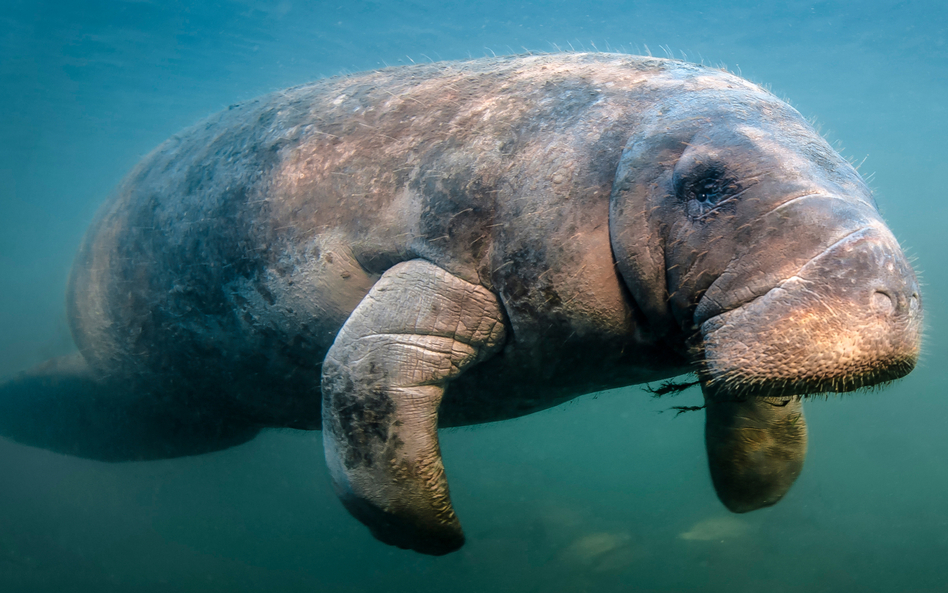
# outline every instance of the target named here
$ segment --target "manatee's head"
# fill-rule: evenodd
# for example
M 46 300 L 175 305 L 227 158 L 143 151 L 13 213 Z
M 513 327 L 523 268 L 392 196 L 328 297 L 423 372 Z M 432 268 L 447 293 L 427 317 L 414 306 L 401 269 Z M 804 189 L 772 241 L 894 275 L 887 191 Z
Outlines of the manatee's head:
M 618 268 L 652 331 L 692 360 L 703 388 L 707 410 L 706 438 L 712 477 L 720 499 L 733 511 L 742 512 L 776 503 L 801 471 L 806 449 L 806 431 L 801 404 L 802 395 L 851 391 L 898 379 L 913 369 L 920 351 L 921 304 L 917 279 L 898 243 L 881 218 L 869 190 L 854 168 L 825 142 L 793 108 L 754 85 L 723 72 L 690 70 L 688 75 L 655 81 L 655 94 L 662 97 L 624 148 L 612 194 L 610 231 Z
M 869 190 L 854 168 L 825 142 L 794 109 L 752 84 L 724 73 L 711 71 L 686 81 L 690 92 L 674 93 L 652 114 L 624 150 L 613 193 L 610 229 L 618 265 L 633 296 L 655 331 L 692 358 L 707 391 L 727 397 L 784 397 L 855 390 L 900 378 L 913 369 L 919 353 L 921 305 L 917 279 L 898 243 L 881 218 Z

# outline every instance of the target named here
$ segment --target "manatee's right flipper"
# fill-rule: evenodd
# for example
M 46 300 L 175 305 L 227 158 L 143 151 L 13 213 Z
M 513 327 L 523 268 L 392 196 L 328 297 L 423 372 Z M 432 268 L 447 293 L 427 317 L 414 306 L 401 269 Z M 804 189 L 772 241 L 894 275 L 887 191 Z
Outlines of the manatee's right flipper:
M 126 388 L 95 379 L 80 354 L 76 354 L 48 361 L 0 385 L 0 435 L 16 442 L 64 454 L 110 462 L 170 458 L 221 450 L 251 440 L 260 428 L 172 404 L 165 398 L 131 392 Z
M 326 457 L 336 491 L 346 508 L 370 529 L 374 536 L 385 543 L 437 556 L 459 549 L 465 538 L 451 504 L 437 437 L 438 409 L 447 382 L 500 348 L 504 335 L 503 317 L 497 297 L 485 288 L 460 279 L 427 262 L 413 259 L 390 268 L 351 314 L 328 353 L 323 366 L 323 435 Z
M 774 400 L 751 398 L 746 401 L 720 401 L 706 393 L 706 444 L 712 480 L 719 499 L 731 512 L 742 513 L 773 505 L 783 497 L 801 472 L 807 448 L 807 430 L 800 397 L 782 402 Z

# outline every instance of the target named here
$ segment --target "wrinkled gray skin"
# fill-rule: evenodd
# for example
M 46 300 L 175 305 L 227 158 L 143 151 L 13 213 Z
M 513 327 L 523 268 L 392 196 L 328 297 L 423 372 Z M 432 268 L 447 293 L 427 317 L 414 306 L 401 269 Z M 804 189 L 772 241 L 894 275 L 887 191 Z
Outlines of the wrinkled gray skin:
M 783 496 L 801 470 L 807 442 L 800 399 L 810 393 L 851 390 L 898 378 L 912 369 L 918 354 L 921 309 L 916 278 L 858 174 L 792 108 L 755 85 L 722 71 L 669 60 L 604 54 L 567 54 L 420 65 L 321 81 L 230 108 L 163 144 L 132 172 L 91 228 L 74 267 L 69 298 L 69 316 L 82 357 L 51 363 L 6 385 L 6 436 L 64 452 L 111 460 L 192 454 L 242 443 L 264 426 L 322 429 L 327 461 L 341 502 L 382 541 L 433 555 L 454 551 L 465 541 L 448 493 L 436 428 L 515 418 L 590 392 L 698 372 L 707 405 L 706 437 L 712 478 L 723 504 L 738 513 L 773 504 Z M 39 417 L 65 424 L 77 417 L 95 430 L 55 433 Z M 46 390 L 31 418 L 23 411 L 29 390 Z

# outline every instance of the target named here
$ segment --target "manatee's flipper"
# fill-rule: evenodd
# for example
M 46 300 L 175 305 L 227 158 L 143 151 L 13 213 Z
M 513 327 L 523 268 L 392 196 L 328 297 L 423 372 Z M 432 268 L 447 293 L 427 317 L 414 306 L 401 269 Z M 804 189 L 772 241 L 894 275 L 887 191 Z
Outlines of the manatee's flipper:
M 117 385 L 96 379 L 79 353 L 48 361 L 0 385 L 0 435 L 16 442 L 74 456 L 113 462 L 169 458 L 221 450 L 251 440 L 260 428 L 243 423 L 226 421 L 221 417 L 174 404 L 169 400 L 150 394 L 139 394 Z
M 346 508 L 382 542 L 438 556 L 458 549 L 465 540 L 451 504 L 437 437 L 438 409 L 446 384 L 470 366 L 498 350 L 504 337 L 503 317 L 497 298 L 487 289 L 460 279 L 427 262 L 414 260 L 396 265 L 385 273 L 353 312 L 334 341 L 324 363 L 322 381 L 322 421 L 325 452 L 335 489 Z
M 719 499 L 730 510 L 737 513 L 747 512 L 775 504 L 785 495 L 801 471 L 807 449 L 807 431 L 800 397 L 785 401 L 751 398 L 746 401 L 715 401 L 716 397 L 706 396 L 706 443 L 712 480 Z

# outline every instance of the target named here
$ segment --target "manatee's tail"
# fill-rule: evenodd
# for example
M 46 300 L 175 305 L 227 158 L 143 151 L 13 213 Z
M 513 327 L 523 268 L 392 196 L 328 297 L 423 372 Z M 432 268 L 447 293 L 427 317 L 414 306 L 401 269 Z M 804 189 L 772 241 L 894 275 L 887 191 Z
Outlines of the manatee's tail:
M 259 427 L 172 405 L 167 399 L 134 392 L 95 378 L 81 355 L 77 354 L 50 360 L 0 385 L 0 435 L 16 442 L 74 456 L 112 462 L 158 459 L 200 454 L 225 449 L 251 440 L 259 431 Z

